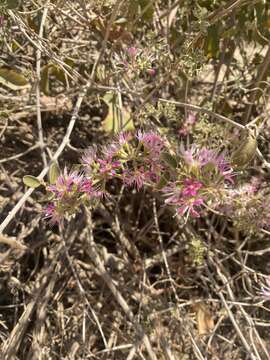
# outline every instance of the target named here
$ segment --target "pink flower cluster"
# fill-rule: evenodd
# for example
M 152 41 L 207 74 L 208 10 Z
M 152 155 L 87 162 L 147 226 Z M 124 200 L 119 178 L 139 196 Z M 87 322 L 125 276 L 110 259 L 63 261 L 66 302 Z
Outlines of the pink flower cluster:
M 55 183 L 47 186 L 47 190 L 52 196 L 52 200 L 45 210 L 45 218 L 49 218 L 52 223 L 59 223 L 65 215 L 72 215 L 77 209 L 85 198 L 89 200 L 109 196 L 106 184 L 113 179 L 120 179 L 126 186 L 134 186 L 139 189 L 146 185 L 152 185 L 158 182 L 163 168 L 160 159 L 160 155 L 165 146 L 162 138 L 159 134 L 152 132 L 146 132 L 138 131 L 135 136 L 130 133 L 122 133 L 108 145 L 104 147 L 99 151 L 93 147 L 87 150 L 82 158 L 83 172 L 79 173 L 77 171 L 69 172 L 65 169 L 63 173 L 58 177 Z
M 137 189 L 143 188 L 143 185 L 149 184 L 153 185 L 158 183 L 162 171 L 164 167 L 160 158 L 161 153 L 165 148 L 165 143 L 161 136 L 153 132 L 149 132 L 145 133 L 138 131 L 136 135 L 136 138 L 138 141 L 137 147 L 134 153 L 129 160 L 132 161 L 132 168 L 124 167 L 123 174 L 123 183 L 129 186 L 135 185 Z
M 87 196 L 88 198 L 99 197 L 99 192 L 94 188 L 92 180 L 81 174 L 76 171 L 68 172 L 66 168 L 65 168 L 63 173 L 56 180 L 55 184 L 51 184 L 47 186 L 47 191 L 51 193 L 51 201 L 44 210 L 45 218 L 49 218 L 52 224 L 58 223 L 62 220 L 65 215 L 72 215 L 77 209 L 81 202 L 82 196 Z
M 173 205 L 177 207 L 177 213 L 182 216 L 186 215 L 187 218 L 190 215 L 194 217 L 199 217 L 200 215 L 198 209 L 203 203 L 203 198 L 199 191 L 203 187 L 203 183 L 195 179 L 189 178 L 183 180 L 183 182 L 179 184 L 175 183 L 170 187 L 165 188 L 166 193 L 170 195 L 165 201 L 166 204 Z
M 92 194 L 93 190 L 92 181 L 86 178 L 81 174 L 75 171 L 68 173 L 67 169 L 65 168 L 63 173 L 57 179 L 55 184 L 48 185 L 47 189 L 54 194 L 56 198 L 61 199 L 73 193 L 83 193 Z
M 255 232 L 259 229 L 270 229 L 270 196 L 267 184 L 263 182 L 261 178 L 257 177 L 252 177 L 249 183 L 245 183 L 234 188 L 226 190 L 226 197 L 220 211 L 231 218 L 235 226 L 244 231 L 251 233 Z
M 205 178 L 209 182 L 218 184 L 221 180 L 222 182 L 226 180 L 233 184 L 233 177 L 234 175 L 232 167 L 231 167 L 223 154 L 218 154 L 212 150 L 204 148 L 200 149 L 194 145 L 189 148 L 186 151 L 182 145 L 180 149 L 180 154 L 184 162 L 184 166 L 185 166 L 188 172 L 193 173 L 198 176 Z
M 180 157 L 182 161 L 178 170 L 176 178 L 167 185 L 163 190 L 166 196 L 168 196 L 164 203 L 176 206 L 177 212 L 181 216 L 185 215 L 188 219 L 189 215 L 193 217 L 200 217 L 200 210 L 204 204 L 209 203 L 214 204 L 217 200 L 217 192 L 220 198 L 226 187 L 226 182 L 233 183 L 233 173 L 231 168 L 223 155 L 216 154 L 214 151 L 204 148 L 200 149 L 195 146 L 186 149 L 181 145 L 180 152 Z
M 180 148 L 180 157 L 169 155 L 168 144 L 161 135 L 154 131 L 144 132 L 139 130 L 136 134 L 128 133 L 121 133 L 109 144 L 99 150 L 94 147 L 87 150 L 81 160 L 83 168 L 82 172 L 73 171 L 69 172 L 65 169 L 63 173 L 58 177 L 55 183 L 47 186 L 47 190 L 51 193 L 52 200 L 45 210 L 45 217 L 50 218 L 52 223 L 60 222 L 64 216 L 74 214 L 82 202 L 87 199 L 89 201 L 99 199 L 105 196 L 111 196 L 108 192 L 108 183 L 112 181 L 121 181 L 124 185 L 140 189 L 144 186 L 149 186 L 158 191 L 162 191 L 165 195 L 165 204 L 174 206 L 178 214 L 187 217 L 199 217 L 201 208 L 217 194 L 217 189 L 224 190 L 227 182 L 232 183 L 232 170 L 223 156 L 205 148 L 201 149 L 193 146 L 188 149 Z M 175 166 L 167 162 L 165 154 L 170 157 Z
M 139 189 L 145 184 L 159 181 L 159 174 L 162 170 L 160 159 L 161 152 L 164 147 L 164 142 L 160 135 L 153 132 L 143 132 L 139 131 L 134 136 L 130 133 L 122 133 L 110 144 L 102 149 L 101 156 L 98 156 L 96 149 L 90 148 L 81 159 L 85 169 L 85 172 L 103 184 L 103 189 L 107 180 L 114 178 L 118 178 L 122 180 L 124 184 L 131 186 L 135 185 Z

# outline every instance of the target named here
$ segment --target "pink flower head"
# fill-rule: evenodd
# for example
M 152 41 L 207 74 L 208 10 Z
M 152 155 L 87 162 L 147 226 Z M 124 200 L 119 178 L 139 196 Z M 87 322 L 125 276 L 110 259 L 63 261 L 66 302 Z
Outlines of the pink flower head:
M 92 148 L 87 149 L 82 157 L 81 161 L 83 165 L 87 168 L 91 168 L 95 162 L 97 158 L 97 149 L 94 147 L 90 147 Z
M 152 77 L 156 75 L 156 69 L 152 68 L 151 69 L 147 69 L 146 71 L 148 74 L 149 75 Z
M 120 132 L 117 138 L 117 140 L 121 146 L 123 146 L 127 144 L 132 138 L 133 137 L 131 133 L 129 132 Z
M 233 180 L 234 175 L 232 167 L 231 167 L 223 155 L 222 154 L 218 156 L 217 155 L 216 161 L 217 159 L 217 167 L 221 175 L 232 184 L 234 183 L 234 178 Z
M 206 149 L 207 148 L 203 148 L 199 150 L 198 150 L 196 155 L 200 165 L 200 167 L 202 167 L 209 163 L 211 163 L 217 166 L 219 165 L 219 163 L 215 153 L 214 152 L 214 151 Z
M 53 202 L 48 205 L 44 210 L 45 218 L 50 220 L 51 224 L 60 223 L 66 214 L 73 215 L 76 211 L 81 202 L 85 195 L 90 196 L 93 198 L 100 197 L 99 192 L 96 187 L 94 187 L 91 179 L 75 171 L 69 173 L 66 168 L 65 168 L 63 173 L 58 177 L 55 184 L 47 186 L 48 191 L 52 192 L 53 196 Z
M 138 190 L 141 189 L 147 180 L 147 174 L 144 169 L 143 167 L 132 170 L 125 170 L 123 173 L 123 183 L 129 186 L 135 186 Z
M 102 152 L 107 161 L 109 161 L 116 157 L 119 152 L 120 151 L 122 146 L 118 143 L 116 142 L 114 142 L 110 144 L 102 149 Z M 96 161 L 99 162 L 100 160 Z
M 190 148 L 186 149 L 184 147 L 182 143 L 180 147 L 180 152 L 182 156 L 185 163 L 189 165 L 193 165 L 195 164 L 199 166 L 200 168 L 204 166 L 209 162 L 213 162 L 214 158 L 213 154 L 214 154 L 212 150 L 209 150 L 205 148 L 200 149 L 195 145 L 193 144 Z
M 223 154 L 218 155 L 217 153 L 211 150 L 205 148 L 199 149 L 193 144 L 189 149 L 185 150 L 182 144 L 180 150 L 184 161 L 190 168 L 195 167 L 203 173 L 205 170 L 205 175 L 209 175 L 211 178 L 211 175 L 221 175 L 225 179 L 233 183 L 233 173 L 232 169 L 229 164 L 226 160 Z
M 224 178 L 232 183 L 233 183 L 233 172 L 231 167 L 230 167 L 223 154 L 219 155 L 212 150 L 209 150 L 205 148 L 202 148 L 198 153 L 198 158 L 201 168 L 209 164 L 212 164 L 216 169 Z
M 83 184 L 84 180 L 84 178 L 82 174 L 80 174 L 76 171 L 70 172 L 68 174 L 67 168 L 65 168 L 63 174 L 60 175 L 57 179 L 55 184 L 54 185 L 50 185 L 46 188 L 50 191 L 58 198 L 62 197 L 66 194 L 75 191 L 81 192 L 81 188 Z
M 201 182 L 193 179 L 185 179 L 184 182 L 184 186 L 182 191 L 182 195 L 185 197 L 192 196 L 196 196 L 198 192 L 198 191 L 203 185 Z
M 111 160 L 112 159 L 116 156 L 120 154 L 119 153 L 123 147 L 127 145 L 128 143 L 132 138 L 132 134 L 128 132 L 121 132 L 118 136 L 113 142 L 103 149 L 103 154 L 105 157 L 106 158 Z
M 49 203 L 43 211 L 44 213 L 44 219 L 50 219 L 50 223 L 53 225 L 58 224 L 60 223 L 63 217 L 59 213 L 55 204 L 51 203 Z
M 207 148 L 203 148 L 199 150 L 198 150 L 196 156 L 200 165 L 201 168 L 206 165 L 210 163 L 214 165 L 219 169 L 222 171 L 224 171 L 227 167 L 228 165 L 223 155 L 217 155 L 213 150 L 205 149 Z
M 180 146 L 180 154 L 181 154 L 184 161 L 187 165 L 191 166 L 195 165 L 199 165 L 197 160 L 196 159 L 196 153 L 197 149 L 195 145 L 192 145 L 189 149 L 185 149 L 182 143 Z
M 86 194 L 91 195 L 96 194 L 96 190 L 94 189 L 92 180 L 87 178 L 84 178 L 81 184 L 80 191 Z
M 187 215 L 187 217 L 190 215 L 194 217 L 198 217 L 200 216 L 197 208 L 203 204 L 203 199 L 199 192 L 199 190 L 204 186 L 201 182 L 194 179 L 185 179 L 181 187 L 176 184 L 171 185 L 171 186 L 164 189 L 164 191 L 169 193 L 169 197 L 165 201 L 166 204 L 177 206 L 176 207 L 179 215 Z
M 131 59 L 135 59 L 135 57 L 136 57 L 138 53 L 138 49 L 135 47 L 129 47 L 128 49 L 127 47 L 127 52 Z
M 153 132 L 147 132 L 143 133 L 143 132 L 139 130 L 136 136 L 137 138 L 152 155 L 159 155 L 162 150 L 164 147 L 164 141 L 160 135 Z
M 97 163 L 99 164 L 99 171 L 101 175 L 109 176 L 110 177 L 115 177 L 113 176 L 117 175 L 117 170 L 119 170 L 121 166 L 121 162 L 116 160 L 114 161 L 110 159 L 104 159 L 106 160 L 101 159 L 97 159 Z
M 180 201 L 178 204 L 178 206 L 177 210 L 178 214 L 182 216 L 187 215 L 188 217 L 189 213 L 192 217 L 200 217 L 200 213 L 199 212 L 196 208 L 202 205 L 203 203 L 203 199 L 201 198 L 197 198 L 199 199 L 191 199 L 184 201 L 182 199 L 182 206 Z
M 196 116 L 193 112 L 189 112 L 187 118 L 185 122 L 186 125 L 191 126 L 195 124 L 197 119 L 196 120 Z
M 117 170 L 119 170 L 121 166 L 121 162 L 117 160 L 114 160 L 117 154 L 121 147 L 119 143 L 114 142 L 109 146 L 103 149 L 103 154 L 104 158 L 98 158 L 96 152 L 96 148 L 91 148 L 87 150 L 82 158 L 82 162 L 85 166 L 87 173 L 91 176 L 96 173 L 104 177 L 113 177 L 117 174 Z

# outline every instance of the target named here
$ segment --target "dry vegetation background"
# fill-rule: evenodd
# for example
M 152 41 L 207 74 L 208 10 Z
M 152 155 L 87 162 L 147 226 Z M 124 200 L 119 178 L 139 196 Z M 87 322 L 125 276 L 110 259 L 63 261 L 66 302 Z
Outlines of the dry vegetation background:
M 237 124 L 244 126 L 253 121 L 260 125 L 259 154 L 247 171 L 248 175 L 259 172 L 269 180 L 269 134 L 270 12 L 268 1 L 232 0 L 228 1 L 156 0 L 35 0 L 0 0 L 0 104 L 0 358 L 8 360 L 83 359 L 219 360 L 270 359 L 270 325 L 269 302 L 260 296 L 260 289 L 270 271 L 268 231 L 246 232 L 235 227 L 233 222 L 210 211 L 208 215 L 184 224 L 148 190 L 134 191 L 111 184 L 112 197 L 94 210 L 83 210 L 67 223 L 63 233 L 42 219 L 42 190 L 26 189 L 22 181 L 24 175 L 29 174 L 46 178 L 51 160 L 58 160 L 61 167 L 78 163 L 83 150 L 94 144 L 102 144 L 120 129 L 154 128 L 180 142 L 191 140 L 178 134 L 190 110 L 197 114 L 197 121 L 191 135 L 194 142 L 216 149 L 233 148 L 230 136 L 240 131 Z M 137 49 L 139 55 L 133 64 L 127 51 L 131 48 Z

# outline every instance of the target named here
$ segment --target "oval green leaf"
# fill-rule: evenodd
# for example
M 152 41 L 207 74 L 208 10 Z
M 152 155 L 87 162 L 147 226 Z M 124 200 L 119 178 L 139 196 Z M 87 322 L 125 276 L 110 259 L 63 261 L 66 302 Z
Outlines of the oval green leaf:
M 50 184 L 55 184 L 57 179 L 58 178 L 60 174 L 60 170 L 57 164 L 56 163 L 52 163 L 51 167 L 50 165 L 49 174 L 49 180 Z
M 31 188 L 36 188 L 40 186 L 41 184 L 40 180 L 39 179 L 35 177 L 30 175 L 27 175 L 23 177 L 23 181 L 25 185 Z
M 104 131 L 116 134 L 120 132 L 121 131 L 130 131 L 134 130 L 134 124 L 131 115 L 131 113 L 127 110 L 123 108 L 121 110 L 116 104 L 116 97 L 112 92 L 108 92 L 103 98 L 104 102 L 107 104 L 108 108 L 108 112 L 102 124 Z

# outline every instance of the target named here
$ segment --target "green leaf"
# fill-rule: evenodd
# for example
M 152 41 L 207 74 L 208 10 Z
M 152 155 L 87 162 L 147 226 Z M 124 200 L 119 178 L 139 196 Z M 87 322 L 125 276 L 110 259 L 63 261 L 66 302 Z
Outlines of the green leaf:
M 25 185 L 31 188 L 36 188 L 40 186 L 41 185 L 41 181 L 37 178 L 36 177 L 29 175 L 27 175 L 23 177 L 23 181 Z
M 49 180 L 50 184 L 55 184 L 57 179 L 58 178 L 60 174 L 60 170 L 57 164 L 58 163 L 52 163 L 49 170 Z
M 3 111 L 0 111 L 0 118 L 9 118 L 9 116 L 8 111 L 7 113 L 4 109 Z
M 243 140 L 239 147 L 238 147 L 232 155 L 231 162 L 234 167 L 238 167 L 239 168 L 247 166 L 252 160 L 256 154 L 257 146 L 257 139 L 255 135 L 250 131 L 247 135 Z
M 205 44 L 205 52 L 208 58 L 217 58 L 219 54 L 219 39 L 220 41 L 219 32 L 219 26 L 217 25 L 213 25 L 208 28 L 208 33 L 207 38 Z
M 116 104 L 116 97 L 114 93 L 110 92 L 103 97 L 104 102 L 107 104 L 108 108 L 108 112 L 102 124 L 104 131 L 113 133 L 115 134 L 120 132 L 121 131 L 130 131 L 134 130 L 134 124 L 129 111 L 123 108 L 119 109 Z
M 28 81 L 25 77 L 25 76 L 15 70 L 4 67 L 0 67 L 0 83 L 1 83 L 9 88 L 13 90 L 18 90 L 22 88 L 24 88 L 28 85 Z

